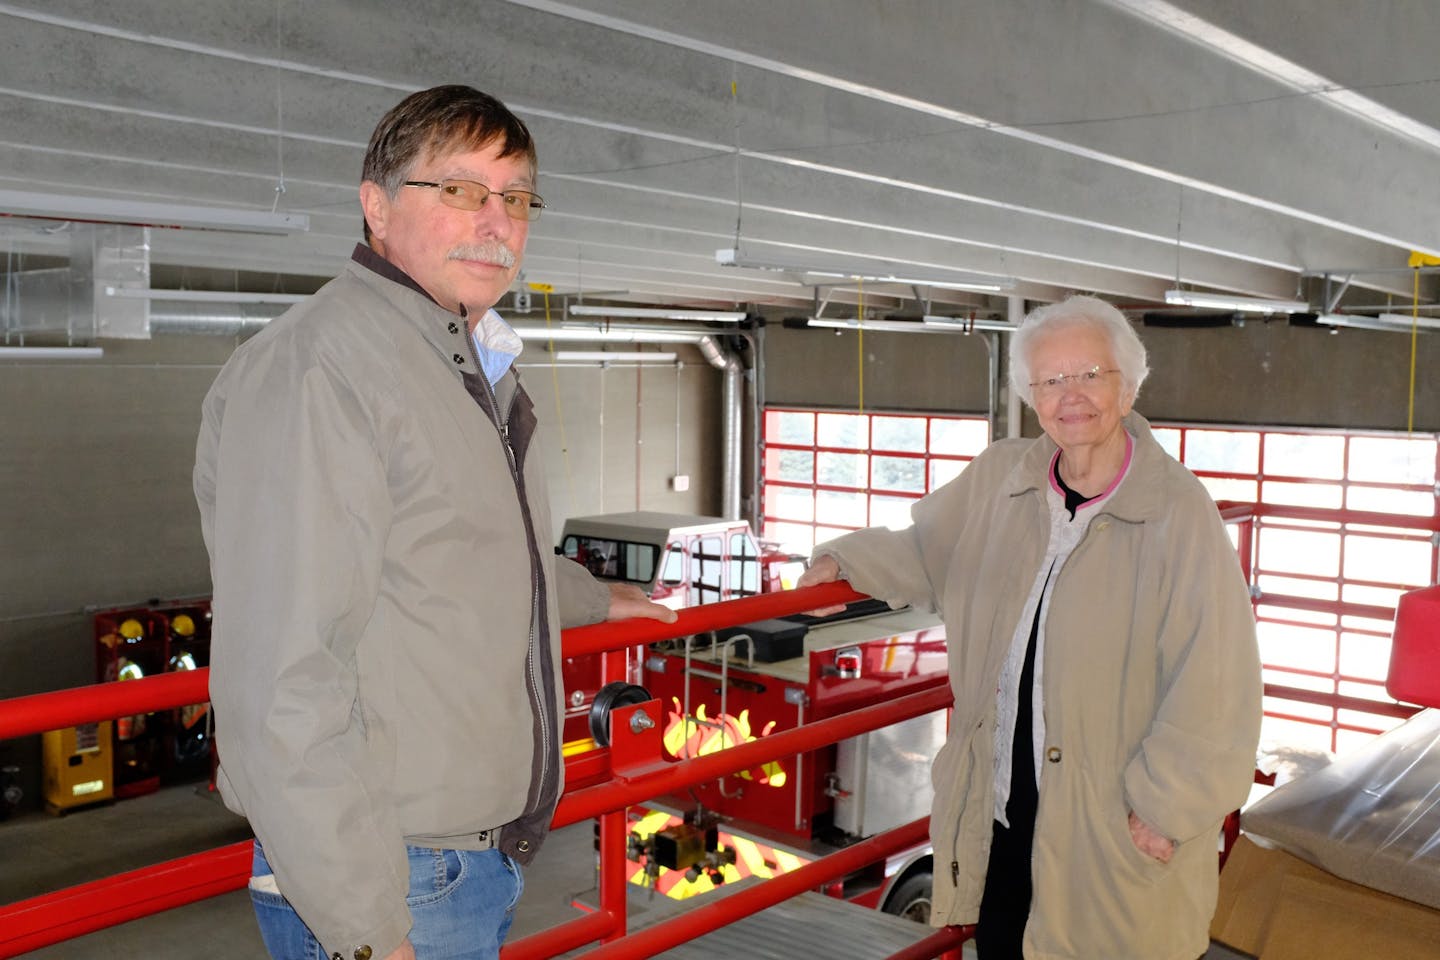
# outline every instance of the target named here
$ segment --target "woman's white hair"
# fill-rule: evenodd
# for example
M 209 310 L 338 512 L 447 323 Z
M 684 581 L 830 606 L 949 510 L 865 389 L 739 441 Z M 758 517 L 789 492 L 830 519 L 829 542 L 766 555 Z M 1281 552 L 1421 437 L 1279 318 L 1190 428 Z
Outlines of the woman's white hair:
M 1040 307 L 1028 314 L 1009 341 L 1009 364 L 1011 387 L 1024 401 L 1033 407 L 1032 376 L 1029 362 L 1030 354 L 1036 342 L 1047 334 L 1069 327 L 1088 327 L 1103 332 L 1110 342 L 1111 350 L 1127 391 L 1134 398 L 1149 372 L 1146 349 L 1130 323 L 1119 310 L 1109 303 L 1091 296 L 1076 295 L 1056 303 Z

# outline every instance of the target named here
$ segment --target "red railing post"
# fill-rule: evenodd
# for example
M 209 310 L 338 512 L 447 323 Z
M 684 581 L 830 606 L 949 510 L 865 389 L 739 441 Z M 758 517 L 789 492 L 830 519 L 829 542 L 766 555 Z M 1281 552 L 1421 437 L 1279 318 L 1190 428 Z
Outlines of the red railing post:
M 625 936 L 627 929 L 627 846 L 628 832 L 625 809 L 601 815 L 598 819 L 600 858 L 598 886 L 600 909 L 615 919 L 610 934 L 604 938 L 605 943 Z

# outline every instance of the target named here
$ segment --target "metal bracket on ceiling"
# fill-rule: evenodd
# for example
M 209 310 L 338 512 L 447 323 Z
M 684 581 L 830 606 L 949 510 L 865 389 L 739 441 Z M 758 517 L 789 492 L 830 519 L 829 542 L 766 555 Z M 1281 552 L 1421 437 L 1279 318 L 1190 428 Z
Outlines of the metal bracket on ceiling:
M 931 298 L 926 296 L 922 295 L 920 285 L 916 284 L 911 286 L 912 292 L 914 293 L 916 301 L 920 304 L 922 311 L 922 315 L 927 315 L 931 313 Z
M 1344 274 L 1343 281 L 1339 281 L 1339 287 L 1332 293 L 1332 283 L 1337 282 L 1337 278 L 1332 277 L 1331 273 L 1324 273 L 1324 314 L 1334 314 L 1339 302 L 1353 280 L 1353 274 Z
M 826 287 L 823 298 L 821 294 L 822 287 L 818 285 L 813 288 L 814 304 L 814 308 L 812 316 L 818 319 L 823 317 L 824 311 L 829 302 L 832 288 Z

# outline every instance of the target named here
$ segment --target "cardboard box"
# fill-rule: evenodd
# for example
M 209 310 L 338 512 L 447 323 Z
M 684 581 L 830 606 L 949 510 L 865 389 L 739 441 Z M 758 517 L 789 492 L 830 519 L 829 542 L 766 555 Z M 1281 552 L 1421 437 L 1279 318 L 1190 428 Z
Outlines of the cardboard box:
M 1341 879 L 1283 851 L 1263 848 L 1242 835 L 1232 851 L 1221 876 L 1219 898 L 1211 929 L 1212 938 L 1234 949 L 1267 960 L 1309 960 L 1321 956 L 1390 957 L 1401 958 L 1440 957 L 1440 911 Z

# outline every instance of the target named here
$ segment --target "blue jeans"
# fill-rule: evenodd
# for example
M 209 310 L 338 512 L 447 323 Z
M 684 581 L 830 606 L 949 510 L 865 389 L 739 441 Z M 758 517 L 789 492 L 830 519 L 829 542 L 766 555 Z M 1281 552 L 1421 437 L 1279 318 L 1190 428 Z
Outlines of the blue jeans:
M 499 850 L 473 851 L 409 847 L 410 887 L 406 901 L 414 922 L 409 936 L 418 960 L 497 960 L 500 946 L 510 927 L 524 885 L 519 865 Z M 251 887 L 250 895 L 265 946 L 274 960 L 329 960 L 323 948 L 283 896 Z M 261 877 L 273 874 L 258 840 L 254 845 L 252 875 Z

